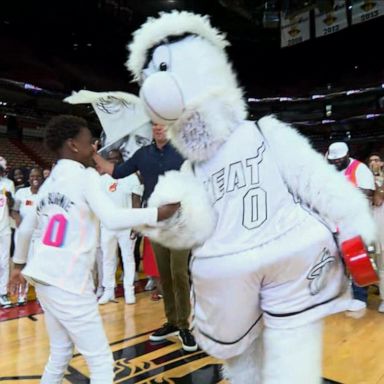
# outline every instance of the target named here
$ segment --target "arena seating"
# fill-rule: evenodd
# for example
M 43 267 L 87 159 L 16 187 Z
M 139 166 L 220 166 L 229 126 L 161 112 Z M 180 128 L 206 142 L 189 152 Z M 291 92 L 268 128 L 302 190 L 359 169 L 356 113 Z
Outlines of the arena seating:
M 55 159 L 54 155 L 45 149 L 42 141 L 30 139 L 25 139 L 21 141 L 4 137 L 0 137 L 0 155 L 7 159 L 8 167 L 13 168 L 25 167 L 29 168 L 35 166 L 48 167 L 50 168 Z
M 15 145 L 10 139 L 6 138 L 0 138 L 0 155 L 7 160 L 7 164 L 9 168 L 30 167 L 40 165 L 29 156 Z

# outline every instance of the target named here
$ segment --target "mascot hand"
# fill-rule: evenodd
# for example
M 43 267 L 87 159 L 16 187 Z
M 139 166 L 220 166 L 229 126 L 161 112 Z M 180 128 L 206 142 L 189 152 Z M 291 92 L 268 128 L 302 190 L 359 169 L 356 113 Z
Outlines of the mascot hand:
M 189 162 L 185 162 L 180 171 L 170 171 L 159 177 L 157 185 L 148 202 L 148 207 L 159 207 L 176 201 L 180 201 L 180 207 L 175 214 L 166 220 L 159 222 L 156 227 L 143 226 L 135 229 L 153 240 L 163 245 L 173 249 L 190 249 L 203 243 L 208 238 L 215 228 L 216 222 L 216 216 L 204 187 L 195 177 L 191 169 Z

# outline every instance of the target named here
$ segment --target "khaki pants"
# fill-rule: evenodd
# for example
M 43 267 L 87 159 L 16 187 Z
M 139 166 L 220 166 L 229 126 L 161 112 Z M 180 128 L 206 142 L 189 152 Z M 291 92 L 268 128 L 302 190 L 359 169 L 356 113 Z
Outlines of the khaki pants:
M 190 314 L 191 307 L 190 302 L 190 289 L 188 269 L 188 263 L 190 250 L 172 250 L 152 241 L 151 242 L 154 251 L 162 285 L 165 311 L 168 323 L 176 326 L 181 329 L 185 329 L 189 328 L 189 323 L 188 319 Z

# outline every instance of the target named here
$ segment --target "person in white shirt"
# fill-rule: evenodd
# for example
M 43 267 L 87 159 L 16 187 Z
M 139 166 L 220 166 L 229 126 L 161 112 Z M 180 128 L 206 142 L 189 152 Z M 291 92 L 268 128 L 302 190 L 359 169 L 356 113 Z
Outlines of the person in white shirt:
M 46 146 L 58 155 L 59 160 L 48 179 L 44 183 L 39 192 L 35 208 L 24 218 L 18 230 L 17 242 L 13 262 L 14 266 L 9 287 L 10 293 L 17 293 L 20 286 L 25 286 L 25 278 L 34 284 L 39 301 L 45 313 L 45 320 L 50 340 L 50 356 L 40 383 L 53 384 L 61 383 L 72 355 L 74 346 L 83 354 L 89 367 L 91 384 L 112 384 L 114 375 L 113 370 L 113 358 L 98 310 L 97 300 L 93 289 L 92 272 L 98 226 L 98 219 L 110 229 L 117 230 L 143 224 L 152 225 L 173 215 L 179 207 L 179 204 L 169 204 L 156 209 L 124 209 L 116 207 L 103 192 L 100 185 L 100 177 L 96 170 L 88 167 L 93 164 L 92 157 L 95 152 L 90 131 L 85 120 L 74 116 L 65 115 L 55 117 L 48 123 L 46 133 Z M 32 251 L 28 253 L 31 238 L 35 231 Z
M 0 306 L 5 307 L 11 306 L 11 302 L 7 294 L 7 286 L 9 278 L 9 263 L 10 257 L 11 235 L 11 231 L 9 210 L 13 203 L 13 198 L 15 191 L 14 183 L 6 177 L 5 172 L 7 164 L 4 158 L 0 156 Z
M 330 145 L 328 149 L 327 156 L 328 162 L 336 167 L 339 172 L 343 173 L 346 178 L 355 186 L 361 190 L 371 202 L 375 188 L 375 183 L 373 175 L 369 168 L 363 163 L 349 156 L 349 148 L 347 144 L 343 142 L 335 142 Z M 365 310 L 367 306 L 368 294 L 368 287 L 359 287 L 352 281 L 353 298 L 354 297 L 349 306 L 347 311 L 358 312 Z
M 381 302 L 378 308 L 378 312 L 384 313 L 384 163 L 382 160 L 381 154 L 373 152 L 368 159 L 368 165 L 374 177 L 376 189 L 373 198 L 373 213 L 378 229 L 378 243 L 376 261 L 378 269 L 379 279 L 379 287 Z
M 15 200 L 14 204 L 12 208 L 11 215 L 15 221 L 16 225 L 16 231 L 15 235 L 17 238 L 17 228 L 27 213 L 33 209 L 37 199 L 39 189 L 43 182 L 43 173 L 41 168 L 35 167 L 30 170 L 28 181 L 31 186 L 18 189 L 15 194 Z M 18 293 L 17 304 L 20 305 L 24 305 L 27 299 L 28 285 L 27 285 L 25 290 Z
M 128 305 L 136 303 L 134 289 L 135 270 L 134 249 L 136 240 L 133 232 L 129 229 L 118 231 L 112 231 L 101 225 L 101 240 L 102 262 L 102 284 L 104 288 L 104 292 L 99 300 L 99 304 L 105 304 L 115 299 L 115 276 L 117 265 L 117 246 L 120 246 L 121 253 L 124 271 L 124 277 L 123 281 L 125 301 Z M 125 208 L 140 208 L 141 204 L 141 197 L 143 192 L 143 188 L 136 173 L 122 179 L 114 179 L 110 175 L 106 174 L 101 177 L 102 188 L 118 207 Z M 123 159 L 119 150 L 110 150 L 107 155 L 107 159 L 115 164 L 123 163 Z

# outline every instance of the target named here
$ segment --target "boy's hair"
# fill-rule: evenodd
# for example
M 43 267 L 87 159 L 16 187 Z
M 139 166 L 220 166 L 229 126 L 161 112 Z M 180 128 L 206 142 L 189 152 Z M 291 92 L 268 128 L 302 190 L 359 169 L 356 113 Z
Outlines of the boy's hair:
M 48 149 L 56 153 L 60 149 L 61 149 L 65 141 L 68 139 L 76 137 L 79 133 L 81 128 L 85 127 L 85 128 L 89 127 L 85 119 L 76 116 L 70 115 L 59 115 L 51 119 L 46 126 L 45 133 L 45 144 Z

